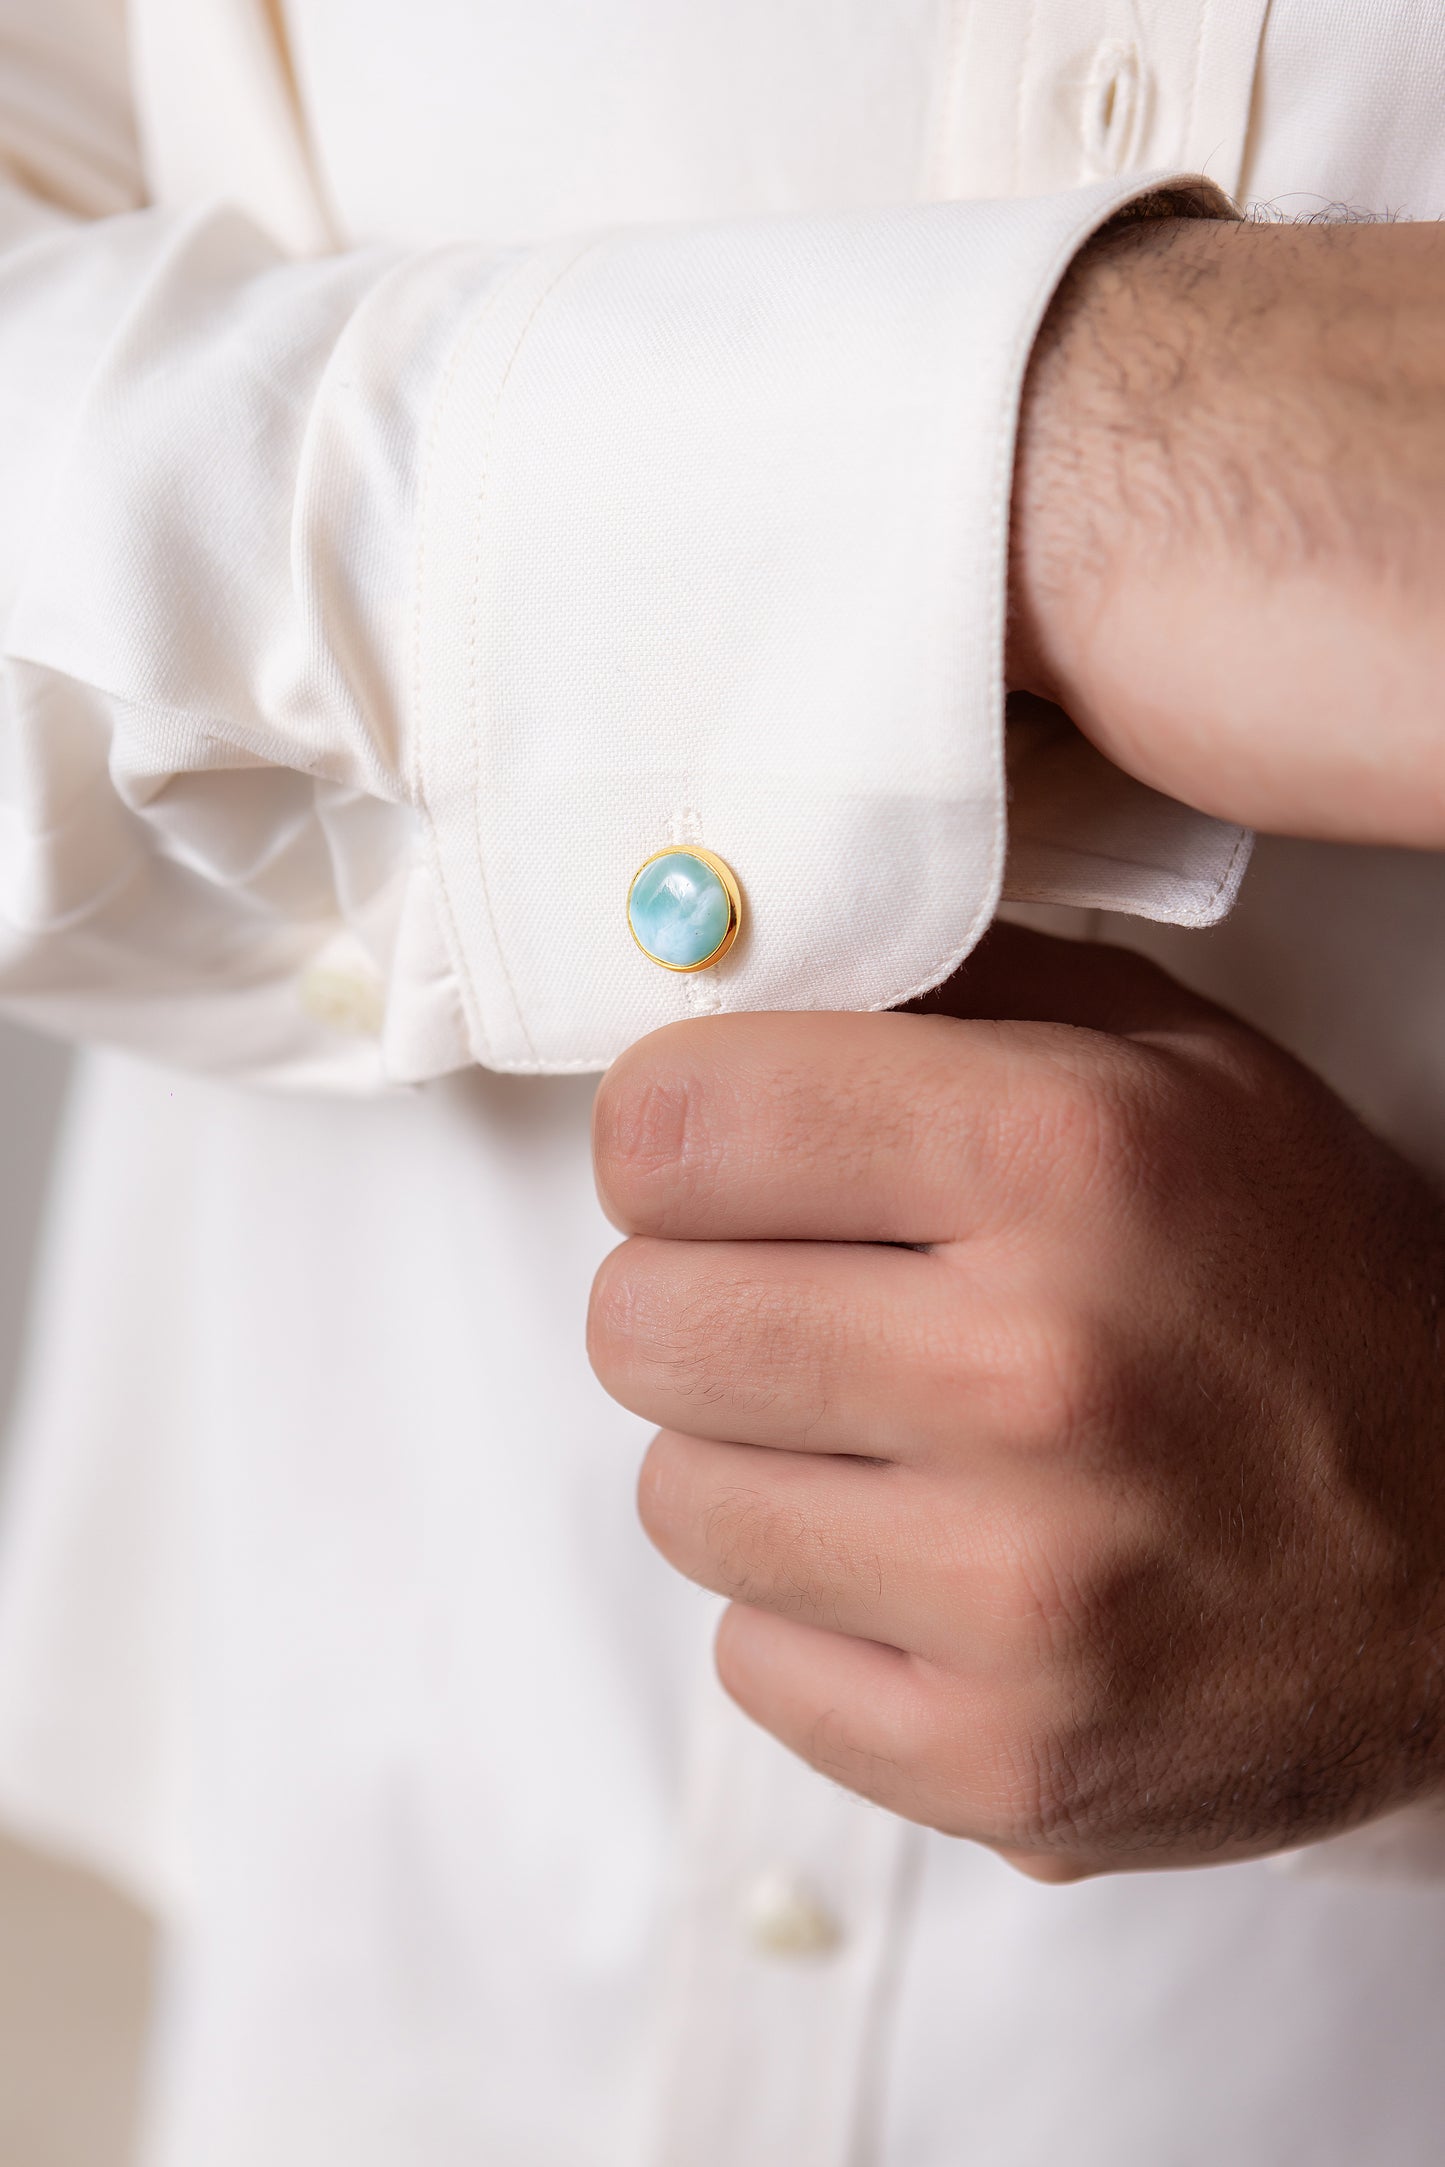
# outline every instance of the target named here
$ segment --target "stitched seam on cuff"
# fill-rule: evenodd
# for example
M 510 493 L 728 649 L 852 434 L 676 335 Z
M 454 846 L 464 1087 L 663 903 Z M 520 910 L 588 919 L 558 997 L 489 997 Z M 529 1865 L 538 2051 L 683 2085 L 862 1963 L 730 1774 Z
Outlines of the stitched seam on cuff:
M 473 524 L 474 579 L 472 621 L 468 635 L 469 674 L 466 692 L 471 735 L 470 788 L 479 881 L 493 945 L 531 1059 L 512 1062 L 498 1057 L 485 1021 L 452 894 L 436 816 L 428 795 L 422 745 L 427 722 L 423 693 L 423 628 L 428 606 L 427 580 L 428 546 L 434 515 L 439 444 L 456 383 L 480 332 L 534 258 L 527 258 L 497 280 L 456 336 L 433 406 L 423 457 L 414 576 L 411 672 L 412 725 L 407 770 L 413 801 L 425 820 L 439 902 L 446 926 L 474 1052 L 489 1068 L 534 1070 L 543 1066 L 532 1042 L 507 960 L 499 939 L 486 868 L 481 851 L 479 790 L 481 753 L 474 698 L 476 597 L 481 574 L 477 543 L 497 413 L 504 390 L 522 346 L 543 305 L 578 262 L 604 237 L 596 236 L 577 247 L 536 300 L 518 334 L 494 396 L 487 426 L 487 449 Z M 596 1067 L 595 1061 L 582 1061 L 579 1067 Z
M 437 822 L 427 794 L 422 742 L 427 724 L 422 685 L 422 632 L 426 611 L 428 548 L 431 527 L 437 454 L 443 422 L 460 368 L 485 320 L 492 314 L 512 280 L 504 277 L 489 293 L 458 334 L 451 350 L 432 409 L 424 448 L 418 506 L 418 530 L 413 579 L 411 682 L 412 713 L 407 773 L 413 801 L 426 823 L 436 884 L 471 1031 L 485 1056 L 491 1049 L 479 1011 L 437 838 Z
M 467 711 L 472 724 L 470 761 L 472 814 L 479 883 L 498 962 L 515 1009 L 520 1032 L 532 1061 L 540 1061 L 500 935 L 493 904 L 483 844 L 480 799 L 481 767 L 481 718 L 479 710 L 479 621 L 483 572 L 482 528 L 492 470 L 492 458 L 501 406 L 520 355 L 544 308 L 581 263 L 601 246 L 606 236 L 598 235 L 585 243 L 561 266 L 536 299 L 520 329 L 496 387 L 487 421 L 482 468 L 476 495 L 472 535 L 473 573 L 467 632 Z

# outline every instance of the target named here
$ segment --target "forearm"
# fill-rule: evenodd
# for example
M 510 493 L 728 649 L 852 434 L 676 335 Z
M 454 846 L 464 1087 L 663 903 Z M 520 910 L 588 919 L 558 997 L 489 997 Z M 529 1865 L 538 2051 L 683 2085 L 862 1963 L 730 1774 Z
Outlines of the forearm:
M 1270 830 L 1435 847 L 1445 845 L 1445 623 L 1438 587 L 1445 550 L 1445 238 L 1435 226 L 1269 227 L 1168 220 L 1113 231 L 1085 252 L 1054 303 L 1037 345 L 1025 393 L 1015 479 L 1010 683 L 1058 701 L 1107 755 L 1142 779 L 1203 809 Z

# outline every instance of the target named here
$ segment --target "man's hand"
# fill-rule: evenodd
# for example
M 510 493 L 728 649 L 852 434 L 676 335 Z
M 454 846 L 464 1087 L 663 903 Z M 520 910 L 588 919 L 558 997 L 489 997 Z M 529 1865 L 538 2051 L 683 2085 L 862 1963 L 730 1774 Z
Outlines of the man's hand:
M 1136 957 L 999 928 L 933 1007 L 960 1013 L 727 1017 L 674 1025 L 632 1047 L 601 1084 L 595 1130 L 599 1191 L 627 1239 L 598 1274 L 589 1325 L 592 1359 L 609 1392 L 664 1428 L 647 1455 L 640 1497 L 648 1533 L 679 1570 L 732 1598 L 717 1644 L 722 1680 L 748 1713 L 823 1771 L 906 1816 L 992 1844 L 1041 1877 L 1251 1856 L 1339 1829 L 1445 1786 L 1445 1365 L 1438 1328 L 1445 1259 L 1441 1211 L 1419 1181 L 1289 1057 Z
M 1261 828 L 1349 840 L 1445 847 L 1445 231 L 1439 224 L 1290 227 L 1161 220 L 1112 231 L 1083 254 L 1057 298 L 1037 343 L 1024 398 L 1015 478 L 1010 683 L 1060 703 L 1106 755 L 1144 781 L 1205 810 Z

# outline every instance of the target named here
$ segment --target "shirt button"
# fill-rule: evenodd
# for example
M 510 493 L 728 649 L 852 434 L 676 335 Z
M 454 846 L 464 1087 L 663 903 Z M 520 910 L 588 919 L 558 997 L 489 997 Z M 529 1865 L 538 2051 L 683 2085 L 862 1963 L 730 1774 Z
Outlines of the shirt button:
M 805 1957 L 832 1953 L 843 1939 L 840 1922 L 804 1881 L 787 1871 L 775 1869 L 758 1874 L 744 1889 L 741 1906 L 742 1924 L 752 1947 L 761 1954 L 784 1957 Z
M 1097 49 L 1084 86 L 1081 115 L 1081 134 L 1086 178 L 1103 178 L 1123 171 L 1135 156 L 1145 91 L 1144 76 L 1139 54 L 1134 45 L 1111 39 Z
M 344 934 L 326 945 L 301 974 L 296 988 L 302 1008 L 313 1021 L 342 1034 L 379 1037 L 384 1023 L 384 999 L 381 984 L 368 956 L 353 937 Z

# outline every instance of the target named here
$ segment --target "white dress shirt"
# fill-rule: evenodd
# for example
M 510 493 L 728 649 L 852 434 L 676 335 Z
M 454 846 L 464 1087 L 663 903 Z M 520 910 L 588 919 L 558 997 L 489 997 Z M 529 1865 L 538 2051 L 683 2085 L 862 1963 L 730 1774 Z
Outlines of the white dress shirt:
M 587 1171 L 588 1074 L 657 1023 L 727 1007 L 885 1007 L 945 975 L 1006 899 L 1088 932 L 1099 914 L 1296 1047 L 1423 1163 L 1445 1169 L 1445 868 L 1439 858 L 1264 842 L 1241 890 L 1250 839 L 1125 782 L 1064 731 L 1003 745 L 1001 658 L 1012 421 L 1032 335 L 1063 268 L 1099 223 L 1164 183 L 1295 212 L 1445 213 L 1445 16 L 1419 0 L 280 0 L 0 0 L 0 995 L 9 1013 L 97 1046 L 71 1116 L 0 1561 L 0 1806 L 15 1823 L 102 1864 L 162 1914 L 169 1949 L 146 2167 L 1033 2167 L 1064 2153 L 1081 2167 L 1426 2167 L 1440 2156 L 1445 1847 L 1430 1814 L 1399 1816 L 1293 1861 L 1048 1888 L 840 1794 L 731 1712 L 709 1675 L 713 1602 L 669 1575 L 634 1527 L 631 1478 L 646 1432 L 600 1394 L 581 1350 L 586 1287 L 608 1242 Z M 727 961 L 694 980 L 655 970 L 627 936 L 626 884 L 652 851 L 689 841 L 724 853 L 744 886 L 747 929 Z

